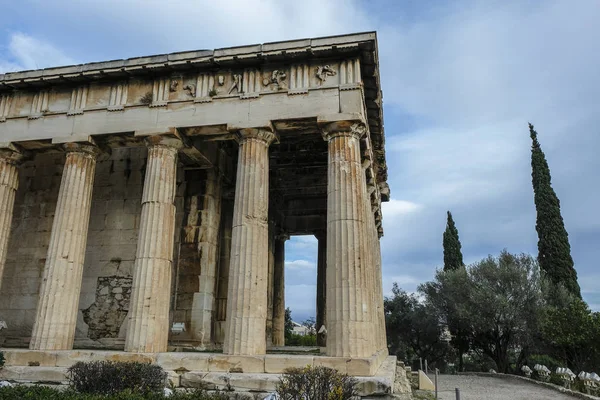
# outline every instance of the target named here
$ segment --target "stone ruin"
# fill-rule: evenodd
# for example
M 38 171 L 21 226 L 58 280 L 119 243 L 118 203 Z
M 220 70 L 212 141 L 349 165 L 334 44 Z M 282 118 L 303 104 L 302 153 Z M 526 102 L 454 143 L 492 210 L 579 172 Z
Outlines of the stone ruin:
M 389 200 L 376 34 L 364 33 L 332 37 L 289 41 L 214 50 L 202 50 L 5 74 L 0 76 L 0 318 L 6 321 L 5 342 L 8 370 L 35 359 L 40 367 L 62 368 L 79 359 L 139 359 L 157 362 L 169 370 L 277 373 L 287 366 L 328 365 L 357 376 L 374 376 L 387 359 L 379 240 L 383 233 L 381 203 Z M 284 345 L 284 242 L 291 235 L 314 235 L 318 238 L 317 329 L 328 334 L 318 336 L 324 354 L 299 357 L 268 355 L 267 349 Z M 212 353 L 185 353 L 197 349 L 216 351 Z

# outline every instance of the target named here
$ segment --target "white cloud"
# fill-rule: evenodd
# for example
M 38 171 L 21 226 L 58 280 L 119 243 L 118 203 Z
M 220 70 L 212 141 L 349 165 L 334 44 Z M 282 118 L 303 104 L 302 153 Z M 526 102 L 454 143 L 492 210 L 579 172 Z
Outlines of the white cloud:
M 285 264 L 285 268 L 304 270 L 312 270 L 316 269 L 316 263 L 305 260 L 295 260 L 293 261 L 286 261 Z
M 20 70 L 24 70 L 37 69 L 54 66 L 75 64 L 74 60 L 48 42 L 23 33 L 16 32 L 10 35 L 8 47 L 8 53 L 5 60 L 0 59 L 0 72 L 12 72 Z

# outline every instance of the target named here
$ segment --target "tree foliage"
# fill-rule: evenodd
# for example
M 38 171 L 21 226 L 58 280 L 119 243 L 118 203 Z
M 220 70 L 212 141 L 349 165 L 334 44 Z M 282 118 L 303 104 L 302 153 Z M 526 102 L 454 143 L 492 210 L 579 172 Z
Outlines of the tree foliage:
M 445 270 L 455 270 L 463 266 L 464 266 L 463 257 L 461 250 L 461 245 L 457 228 L 456 227 L 451 212 L 447 211 L 447 223 L 445 231 L 443 235 L 444 269 Z
M 537 330 L 541 305 L 541 286 L 537 263 L 530 255 L 514 255 L 504 251 L 497 257 L 489 257 L 464 269 L 437 272 L 435 280 L 420 286 L 419 291 L 425 295 L 427 303 L 435 310 L 442 321 L 447 324 L 453 323 L 459 326 L 474 350 L 491 358 L 496 363 L 498 372 L 508 372 L 510 366 L 509 359 L 510 355 L 530 344 L 529 332 Z
M 434 364 L 444 359 L 450 351 L 448 343 L 443 336 L 443 327 L 439 322 L 437 315 L 429 306 L 421 303 L 415 295 L 411 295 L 400 289 L 395 282 L 392 289 L 392 296 L 384 299 L 384 307 L 386 316 L 387 338 L 390 352 L 404 360 L 412 362 L 419 358 L 423 358 Z
M 585 302 L 576 297 L 564 306 L 551 306 L 545 309 L 545 317 L 541 325 L 541 330 L 543 337 L 549 345 L 553 347 L 556 355 L 567 362 L 569 367 L 575 370 L 594 370 L 600 367 L 600 313 L 593 313 Z
M 560 210 L 560 202 L 551 184 L 551 178 L 548 164 L 539 142 L 533 125 L 529 124 L 530 136 L 532 140 L 531 156 L 532 176 L 532 182 L 534 193 L 534 200 L 537 212 L 536 225 L 538 236 L 538 259 L 541 270 L 545 272 L 554 284 L 561 284 L 576 296 L 581 297 L 579 284 L 577 282 L 577 274 L 574 268 L 568 236 Z
M 293 332 L 293 325 L 291 313 L 291 309 L 289 307 L 285 309 L 284 326 L 284 335 L 286 342 L 290 339 Z

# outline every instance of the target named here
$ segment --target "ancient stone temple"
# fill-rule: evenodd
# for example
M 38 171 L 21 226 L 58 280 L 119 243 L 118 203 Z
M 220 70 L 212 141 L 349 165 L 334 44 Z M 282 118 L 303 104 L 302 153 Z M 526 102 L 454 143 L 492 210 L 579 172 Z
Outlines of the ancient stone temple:
M 336 366 L 354 375 L 373 376 L 387 356 L 379 242 L 382 232 L 381 202 L 389 199 L 385 158 L 376 33 L 279 42 L 214 50 L 202 50 L 5 74 L 0 78 L 0 319 L 7 323 L 2 335 L 9 366 L 42 357 L 41 367 L 61 368 L 80 358 L 140 357 L 140 353 L 171 370 L 228 371 L 235 367 L 245 372 L 278 373 L 286 366 L 313 364 Z M 284 244 L 290 235 L 315 235 L 318 239 L 317 319 L 323 353 L 298 358 L 267 354 L 268 349 L 284 346 Z M 212 350 L 216 353 L 185 353 L 192 349 Z

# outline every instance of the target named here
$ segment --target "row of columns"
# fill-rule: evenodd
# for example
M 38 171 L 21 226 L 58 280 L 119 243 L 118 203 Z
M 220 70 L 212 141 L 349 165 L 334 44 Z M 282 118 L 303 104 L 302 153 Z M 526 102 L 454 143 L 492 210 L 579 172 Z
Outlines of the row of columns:
M 338 121 L 323 125 L 323 135 L 328 144 L 327 234 L 319 239 L 317 330 L 327 321 L 327 355 L 332 356 L 366 357 L 385 347 L 381 284 L 381 267 L 378 238 L 372 215 L 360 151 L 360 138 L 366 131 L 364 124 L 351 121 Z M 269 146 L 277 138 L 271 127 L 240 129 L 236 137 L 239 145 L 228 285 L 227 315 L 223 353 L 235 355 L 266 354 L 266 324 L 268 308 L 269 254 L 268 248 Z M 179 139 L 163 136 L 147 138 L 148 154 L 130 308 L 125 347 L 129 352 L 163 352 L 167 350 L 175 212 L 174 204 L 178 149 L 183 145 Z M 67 153 L 51 235 L 30 348 L 42 350 L 71 349 L 73 344 L 79 295 L 81 285 L 96 159 L 100 151 L 91 143 L 69 143 L 64 146 Z M 17 166 L 20 155 L 14 148 L 0 149 L 0 279 L 5 260 L 15 194 L 18 185 Z M 274 242 L 274 263 L 272 297 L 273 316 L 272 341 L 274 345 L 283 345 L 284 339 L 284 244 L 287 237 L 277 236 Z M 213 306 L 214 286 L 208 285 L 198 297 L 197 311 L 201 316 L 198 329 L 210 332 L 209 321 Z M 207 271 L 206 279 L 216 276 L 214 271 Z M 319 332 L 319 345 L 324 342 L 323 332 Z

